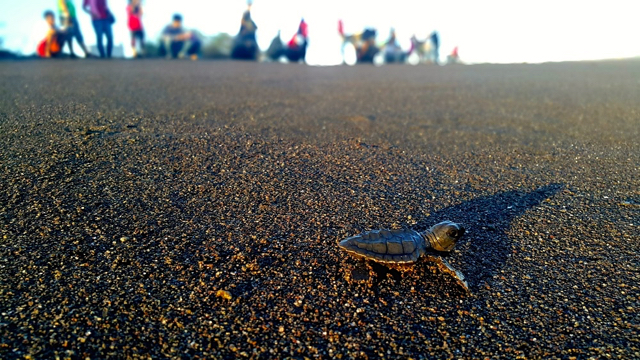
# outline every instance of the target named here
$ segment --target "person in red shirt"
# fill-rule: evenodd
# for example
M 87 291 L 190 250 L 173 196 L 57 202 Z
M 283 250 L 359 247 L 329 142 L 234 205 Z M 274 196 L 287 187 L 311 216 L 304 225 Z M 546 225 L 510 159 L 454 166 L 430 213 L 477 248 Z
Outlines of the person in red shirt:
M 447 64 L 458 64 L 460 61 L 458 51 L 458 47 L 456 46 L 453 50 L 451 54 L 447 56 Z
M 280 30 L 277 35 L 273 40 L 266 53 L 267 56 L 273 61 L 278 61 L 283 55 L 291 62 L 306 61 L 306 51 L 308 43 L 308 24 L 302 19 L 299 25 L 299 27 L 296 33 L 289 42 L 285 46 L 280 37 Z
M 37 48 L 37 53 L 39 57 L 49 58 L 56 57 L 60 56 L 62 47 L 64 43 L 65 38 L 63 33 L 58 30 L 55 24 L 55 14 L 51 11 L 46 11 L 44 14 L 45 21 L 48 23 L 49 29 L 47 33 L 46 38 L 40 42 Z
M 115 21 L 113 14 L 110 11 L 107 4 L 107 0 L 84 0 L 83 5 L 84 10 L 91 15 L 93 25 L 97 38 L 97 46 L 101 58 L 111 58 L 113 46 L 113 37 L 112 26 Z M 103 37 L 106 37 L 107 42 L 106 52 L 103 43 Z
M 138 53 L 136 44 L 136 40 L 138 40 L 138 44 L 140 48 L 140 54 L 144 56 L 144 32 L 141 19 L 142 17 L 142 6 L 140 0 L 129 0 L 129 4 L 127 7 L 128 21 L 128 25 L 131 35 L 131 43 L 133 51 L 133 56 L 134 58 L 138 57 Z
M 308 44 L 308 26 L 304 19 L 302 19 L 299 25 L 298 31 L 292 38 L 287 45 L 287 48 L 285 52 L 286 57 L 292 62 L 306 61 L 306 52 Z

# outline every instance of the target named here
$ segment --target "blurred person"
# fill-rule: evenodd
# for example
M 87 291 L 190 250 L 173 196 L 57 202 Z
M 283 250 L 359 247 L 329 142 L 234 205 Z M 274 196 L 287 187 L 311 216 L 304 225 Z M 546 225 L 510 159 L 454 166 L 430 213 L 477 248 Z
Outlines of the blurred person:
M 277 61 L 284 55 L 285 51 L 285 47 L 281 39 L 281 31 L 279 30 L 277 34 L 273 39 L 265 54 L 268 59 L 272 61 Z
M 136 58 L 140 55 L 144 56 L 144 38 L 145 36 L 141 18 L 142 18 L 142 9 L 141 0 L 129 0 L 129 3 L 127 7 L 128 21 L 128 27 L 130 31 L 131 39 L 131 44 L 133 52 L 133 57 Z M 138 54 L 137 45 L 139 46 L 140 51 Z
M 299 25 L 298 31 L 292 38 L 287 45 L 285 52 L 285 54 L 289 61 L 293 62 L 297 62 L 301 60 L 305 62 L 306 55 L 306 51 L 308 46 L 308 26 L 304 19 L 302 19 Z
M 373 63 L 375 55 L 379 52 L 379 48 L 375 44 L 375 40 L 377 33 L 376 29 L 366 28 L 362 33 L 347 35 L 344 30 L 344 24 L 342 20 L 339 20 L 338 25 L 338 31 L 343 40 L 342 51 L 344 60 L 345 58 L 345 63 L 349 63 L 346 60 L 348 54 L 345 53 L 347 49 L 353 47 L 356 51 L 356 63 Z
M 338 32 L 343 42 L 343 47 L 347 44 L 351 44 L 355 45 L 360 42 L 360 34 L 346 34 L 345 30 L 344 29 L 344 24 L 343 20 L 339 20 L 338 23 Z
M 37 48 L 37 53 L 40 57 L 51 58 L 59 57 L 61 55 L 61 51 L 65 41 L 65 35 L 56 27 L 54 11 L 47 10 L 43 16 L 48 26 L 48 30 L 45 39 L 40 42 Z
M 83 5 L 84 10 L 91 15 L 94 29 L 97 39 L 97 46 L 101 58 L 111 58 L 113 47 L 113 37 L 112 26 L 115 22 L 115 18 L 108 8 L 107 0 L 84 0 Z M 103 37 L 106 37 L 107 45 L 105 50 L 103 42 Z
M 162 33 L 162 41 L 160 47 L 160 55 L 169 58 L 184 58 L 188 57 L 194 60 L 198 60 L 198 55 L 201 45 L 200 41 L 196 35 L 191 31 L 185 30 L 182 25 L 182 16 L 179 14 L 175 14 L 172 19 L 172 23 L 166 26 Z
M 73 47 L 73 42 L 74 38 L 78 42 L 86 57 L 92 57 L 91 53 L 86 48 L 76 15 L 76 10 L 72 0 L 58 0 L 58 8 L 60 16 L 61 26 L 65 34 L 67 44 L 71 58 L 76 58 Z
M 244 13 L 241 20 L 241 25 L 239 33 L 235 38 L 231 55 L 232 59 L 249 60 L 254 60 L 258 59 L 259 49 L 256 38 L 257 26 L 253 20 L 250 12 L 252 3 L 248 1 L 248 8 Z
M 343 41 L 346 41 L 346 35 L 344 29 L 344 24 L 343 20 L 340 19 L 338 22 L 338 32 L 341 37 L 342 37 Z
M 358 35 L 348 35 L 345 33 L 343 20 L 340 19 L 338 22 L 338 32 L 342 40 L 341 53 L 343 61 L 343 64 L 354 65 L 357 61 L 357 53 L 355 45 L 359 40 Z
M 430 36 L 429 38 L 432 46 L 431 51 L 431 60 L 432 60 L 434 64 L 439 64 L 439 50 L 440 42 L 439 35 L 437 31 L 433 31 Z
M 420 63 L 423 63 L 427 61 L 427 54 L 429 51 L 429 44 L 427 44 L 427 40 L 422 41 L 417 38 L 415 34 L 410 38 L 411 46 L 407 56 L 409 63 L 416 65 Z
M 302 19 L 299 25 L 297 32 L 287 44 L 286 47 L 282 42 L 279 30 L 276 37 L 272 41 L 265 54 L 270 60 L 275 61 L 279 60 L 283 55 L 291 62 L 306 61 L 306 52 L 308 44 L 308 26 L 304 19 Z
M 384 59 L 385 63 L 399 63 L 404 61 L 405 55 L 397 41 L 395 29 L 392 28 L 390 32 L 390 36 L 386 43 L 384 47 Z
M 447 64 L 456 64 L 460 63 L 458 51 L 458 47 L 456 45 L 453 50 L 451 54 L 447 56 Z
M 375 44 L 375 39 L 378 32 L 374 29 L 365 29 L 365 30 L 360 37 L 360 42 L 359 46 L 356 46 L 358 63 L 373 63 L 375 55 L 379 52 L 379 48 Z

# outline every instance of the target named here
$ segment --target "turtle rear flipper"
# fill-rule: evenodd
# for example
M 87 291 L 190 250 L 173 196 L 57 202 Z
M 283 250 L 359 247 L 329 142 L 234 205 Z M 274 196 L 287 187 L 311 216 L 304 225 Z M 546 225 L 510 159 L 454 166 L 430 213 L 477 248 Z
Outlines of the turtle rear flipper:
M 463 274 L 452 266 L 444 259 L 438 256 L 428 256 L 427 260 L 435 263 L 439 270 L 452 276 L 456 281 L 465 291 L 469 291 L 468 285 Z
M 346 277 L 349 282 L 366 282 L 373 280 L 373 286 L 380 284 L 383 280 L 387 278 L 387 274 L 391 274 L 397 285 L 402 280 L 402 272 L 394 266 L 389 267 L 388 264 L 381 263 L 374 261 L 369 261 L 363 258 L 361 258 L 355 266 L 351 265 L 345 271 Z
M 402 279 L 402 273 L 397 269 L 393 267 L 389 267 L 384 265 L 384 264 L 373 261 L 368 261 L 368 265 L 375 274 L 374 281 L 374 286 L 379 285 L 383 280 L 387 278 L 387 274 L 391 275 L 395 281 L 396 285 L 400 283 Z

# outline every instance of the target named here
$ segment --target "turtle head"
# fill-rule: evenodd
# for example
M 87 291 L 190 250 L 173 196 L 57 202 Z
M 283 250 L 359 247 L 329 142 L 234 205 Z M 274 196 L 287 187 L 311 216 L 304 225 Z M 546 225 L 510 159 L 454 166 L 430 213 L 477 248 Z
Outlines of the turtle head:
M 437 251 L 442 251 L 447 252 L 451 251 L 457 242 L 463 235 L 465 233 L 465 229 L 462 225 L 449 221 L 445 221 L 435 225 L 430 229 L 428 237 L 432 248 Z

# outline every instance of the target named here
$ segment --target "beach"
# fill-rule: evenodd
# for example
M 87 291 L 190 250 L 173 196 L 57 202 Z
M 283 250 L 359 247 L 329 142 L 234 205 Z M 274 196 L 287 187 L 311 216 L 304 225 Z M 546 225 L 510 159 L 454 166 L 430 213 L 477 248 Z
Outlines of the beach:
M 640 79 L 640 60 L 512 65 L 311 67 L 291 64 L 160 60 L 2 61 L 0 69 L 0 357 L 5 358 L 390 358 L 560 358 L 565 359 L 640 358 Z M 467 232 L 446 259 L 466 276 L 470 291 L 462 290 L 451 277 L 421 260 L 399 280 L 354 279 L 353 271 L 363 265 L 338 248 L 338 241 L 370 229 L 425 229 L 445 219 L 463 224 Z

